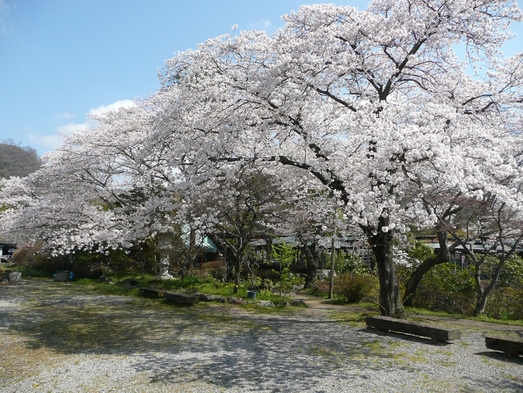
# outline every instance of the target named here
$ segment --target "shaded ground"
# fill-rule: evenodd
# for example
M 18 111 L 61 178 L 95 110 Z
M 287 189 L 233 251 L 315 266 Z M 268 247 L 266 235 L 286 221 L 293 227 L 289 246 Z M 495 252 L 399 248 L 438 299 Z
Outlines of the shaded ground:
M 459 324 L 464 330 L 463 340 L 447 345 L 433 345 L 422 339 L 397 335 L 386 335 L 365 328 L 360 317 L 367 310 L 351 306 L 336 306 L 302 294 L 298 294 L 310 307 L 284 315 L 268 312 L 260 314 L 236 307 L 214 304 L 203 304 L 190 308 L 168 305 L 152 300 L 100 295 L 80 286 L 50 281 L 26 280 L 16 285 L 0 285 L 0 392 L 48 391 L 55 392 L 139 391 L 178 392 L 399 392 L 422 391 L 445 392 L 523 392 L 523 359 L 506 359 L 504 355 L 486 350 L 483 336 L 485 332 L 505 330 L 506 326 L 494 324 L 465 326 L 465 320 L 443 320 L 444 324 Z M 523 335 L 522 328 L 509 327 L 510 334 Z

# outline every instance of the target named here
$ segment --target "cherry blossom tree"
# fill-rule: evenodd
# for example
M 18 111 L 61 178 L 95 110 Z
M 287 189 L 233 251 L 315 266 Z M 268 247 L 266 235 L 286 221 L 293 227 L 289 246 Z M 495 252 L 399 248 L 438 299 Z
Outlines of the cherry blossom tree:
M 217 162 L 251 161 L 263 165 L 291 166 L 307 172 L 344 204 L 345 213 L 365 234 L 376 258 L 380 281 L 380 303 L 383 315 L 402 316 L 403 310 L 395 271 L 392 246 L 395 234 L 406 231 L 410 225 L 422 227 L 436 225 L 437 218 L 423 207 L 423 196 L 426 187 L 458 188 L 467 197 L 480 197 L 485 192 L 491 192 L 520 204 L 520 194 L 513 194 L 500 180 L 506 172 L 519 173 L 517 159 L 508 148 L 518 141 L 517 125 L 521 118 L 521 55 L 505 60 L 499 50 L 508 35 L 505 29 L 508 21 L 521 19 L 521 14 L 513 1 L 472 1 L 380 0 L 371 2 L 367 11 L 331 5 L 305 6 L 285 17 L 286 26 L 272 37 L 260 32 L 248 32 L 209 40 L 194 51 L 185 52 L 168 61 L 163 77 L 163 96 L 171 95 L 171 106 L 178 106 L 165 118 L 172 123 L 158 139 L 176 146 L 189 135 L 205 147 L 192 150 L 187 163 L 193 176 L 211 173 Z M 456 53 L 456 47 L 465 52 L 461 60 Z M 475 76 L 467 67 L 481 69 Z
M 238 166 L 258 167 L 276 174 L 288 173 L 289 168 L 305 173 L 310 188 L 323 188 L 326 195 L 342 206 L 342 214 L 364 233 L 375 257 L 380 281 L 380 305 L 383 315 L 402 316 L 403 308 L 394 263 L 393 245 L 395 238 L 413 227 L 438 226 L 438 216 L 426 206 L 425 197 L 436 190 L 458 191 L 463 197 L 481 200 L 486 195 L 493 195 L 512 210 L 521 211 L 521 192 L 505 179 L 521 179 L 520 155 L 517 146 L 521 146 L 522 55 L 505 58 L 499 50 L 508 37 L 508 22 L 521 19 L 521 13 L 513 0 L 374 0 L 366 11 L 332 5 L 305 6 L 284 17 L 285 26 L 272 36 L 255 31 L 217 37 L 168 61 L 161 76 L 162 86 L 157 93 L 129 112 L 106 116 L 95 133 L 68 143 L 30 183 L 23 183 L 23 199 L 36 187 L 53 179 L 44 196 L 30 199 L 39 206 L 30 216 L 31 220 L 52 201 L 59 203 L 61 217 L 74 217 L 74 227 L 56 231 L 60 244 L 121 244 L 123 238 L 135 239 L 147 233 L 169 231 L 169 221 L 182 216 L 191 205 L 190 193 Z M 61 178 L 77 188 L 70 196 L 60 193 Z M 286 178 L 289 190 L 299 190 L 299 176 Z M 133 188 L 142 197 L 137 203 L 125 203 Z
M 194 213 L 190 221 L 205 223 L 206 231 L 225 257 L 226 261 L 230 265 L 234 282 L 234 293 L 237 293 L 240 282 L 241 269 L 247 266 L 251 275 L 255 274 L 254 268 L 247 257 L 250 242 L 254 239 L 260 237 L 269 237 L 273 235 L 278 222 L 282 221 L 282 214 L 286 203 L 285 195 L 289 191 L 281 188 L 280 179 L 273 178 L 268 174 L 245 167 L 240 167 L 235 170 L 231 167 L 219 177 L 202 184 L 193 191 L 188 203 Z
M 155 154 L 142 155 L 143 139 L 147 134 L 152 123 L 148 120 L 149 115 L 144 109 L 137 106 L 106 114 L 98 118 L 100 124 L 98 128 L 88 133 L 79 133 L 69 136 L 62 147 L 46 157 L 46 162 L 40 170 L 25 178 L 8 181 L 2 189 L 1 199 L 3 204 L 9 207 L 4 213 L 5 230 L 24 235 L 27 241 L 44 240 L 58 252 L 70 252 L 76 249 L 109 248 L 127 247 L 139 239 L 146 239 L 152 232 L 161 230 L 161 218 L 173 209 L 174 198 L 166 199 L 162 194 L 165 175 L 161 173 L 162 162 Z M 150 177 L 152 166 L 156 169 L 157 178 Z M 146 169 L 148 176 L 144 176 Z
M 473 313 L 477 316 L 484 314 L 488 299 L 499 283 L 499 278 L 506 262 L 517 252 L 523 239 L 522 221 L 523 217 L 521 210 L 515 210 L 511 208 L 509 203 L 498 199 L 495 195 L 486 195 L 482 200 L 470 200 L 460 211 L 451 226 L 447 224 L 446 229 L 454 243 L 460 246 L 460 250 L 472 266 L 474 273 L 474 279 L 476 286 L 476 305 Z M 488 276 L 487 280 L 483 280 L 482 276 Z

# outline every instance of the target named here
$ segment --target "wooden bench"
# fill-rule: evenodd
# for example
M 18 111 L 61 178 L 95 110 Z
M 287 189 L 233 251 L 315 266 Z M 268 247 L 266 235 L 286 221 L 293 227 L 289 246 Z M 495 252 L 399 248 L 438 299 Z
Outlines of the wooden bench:
M 523 339 L 519 338 L 511 337 L 489 336 L 485 336 L 485 343 L 487 348 L 503 352 L 508 356 L 523 356 Z
M 181 293 L 165 292 L 163 296 L 166 300 L 174 302 L 179 304 L 186 305 L 191 305 L 199 301 L 199 295 L 196 294 L 196 295 Z
M 460 338 L 461 334 L 460 330 L 442 328 L 417 322 L 382 316 L 369 316 L 365 318 L 367 326 L 378 329 L 382 331 L 392 331 L 400 333 L 405 333 L 423 337 L 428 337 L 434 342 L 446 342 L 456 340 Z

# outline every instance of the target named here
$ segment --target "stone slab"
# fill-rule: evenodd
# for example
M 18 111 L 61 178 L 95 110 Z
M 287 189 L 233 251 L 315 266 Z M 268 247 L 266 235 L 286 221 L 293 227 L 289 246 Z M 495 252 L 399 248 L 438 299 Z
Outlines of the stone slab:
M 485 336 L 485 346 L 489 349 L 500 351 L 510 356 L 523 356 L 523 339 L 511 337 Z
M 446 342 L 456 340 L 461 337 L 461 332 L 458 330 L 442 328 L 418 322 L 382 316 L 370 316 L 366 317 L 366 325 L 383 331 L 391 331 L 410 334 L 430 338 L 434 341 L 439 342 Z

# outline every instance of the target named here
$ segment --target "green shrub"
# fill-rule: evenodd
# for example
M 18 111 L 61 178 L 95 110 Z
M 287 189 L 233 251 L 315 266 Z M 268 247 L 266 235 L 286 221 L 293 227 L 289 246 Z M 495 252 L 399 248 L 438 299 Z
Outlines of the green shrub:
M 14 261 L 18 266 L 22 266 L 51 275 L 57 270 L 72 270 L 77 278 L 89 278 L 96 279 L 103 275 L 126 274 L 132 274 L 136 272 L 154 272 L 154 253 L 147 244 L 137 246 L 128 250 L 111 250 L 107 253 L 94 252 L 90 252 L 82 250 L 76 250 L 73 254 L 51 256 L 49 251 L 44 249 L 42 244 L 37 244 L 31 247 L 25 246 L 17 249 L 13 257 Z
M 335 280 L 334 291 L 337 295 L 344 297 L 348 303 L 359 302 L 370 295 L 375 285 L 375 280 L 373 276 L 369 275 L 361 275 L 345 273 L 341 275 Z
M 348 273 L 362 275 L 368 273 L 368 268 L 367 264 L 363 262 L 362 258 L 360 256 L 349 253 L 344 253 L 340 252 L 337 256 L 336 265 L 336 272 L 340 274 L 344 273 Z
M 207 262 L 203 263 L 199 269 L 194 269 L 194 274 L 201 278 L 211 277 L 218 280 L 224 280 L 226 276 L 227 272 L 227 268 L 225 260 L 214 260 Z
M 425 308 L 434 311 L 441 311 L 453 314 L 458 314 L 471 315 L 474 309 L 476 296 L 475 288 L 475 284 L 472 273 L 467 269 L 463 269 L 456 265 L 451 263 L 434 266 L 430 271 L 426 273 L 419 285 L 413 300 L 413 306 L 419 308 Z
M 487 303 L 485 314 L 489 317 L 504 320 L 523 320 L 523 288 L 500 287 L 496 289 Z
M 300 278 L 291 273 L 290 268 L 296 257 L 296 249 L 292 246 L 283 243 L 273 247 L 272 253 L 272 257 L 279 262 L 280 267 L 279 272 L 275 270 L 273 271 L 275 274 L 279 274 L 279 282 L 278 284 L 283 294 L 284 293 L 288 293 L 293 289 L 293 285 L 297 285 L 301 284 Z
M 377 297 L 376 289 L 378 286 L 376 277 L 369 274 L 358 274 L 344 273 L 335 278 L 333 288 L 333 292 L 336 297 L 350 303 L 357 302 L 364 300 L 374 301 Z M 318 296 L 328 296 L 329 292 L 329 280 L 320 280 L 315 282 L 314 282 L 308 293 Z
M 196 276 L 186 276 L 183 278 L 179 278 L 167 280 L 162 280 L 155 282 L 154 286 L 160 289 L 171 290 L 178 290 L 182 289 L 187 290 L 195 290 L 201 285 L 205 283 L 213 283 L 217 281 L 210 277 L 205 278 L 201 278 Z
M 36 269 L 31 266 L 25 266 L 21 269 L 23 277 L 44 277 L 48 278 L 52 276 L 51 273 L 49 273 L 45 271 Z
M 329 281 L 327 280 L 318 280 L 316 281 L 315 281 L 307 292 L 312 295 L 319 296 L 328 296 L 329 292 Z
M 506 286 L 510 286 L 516 288 L 523 288 L 523 257 L 514 254 L 506 261 L 503 267 L 499 280 L 502 284 Z

